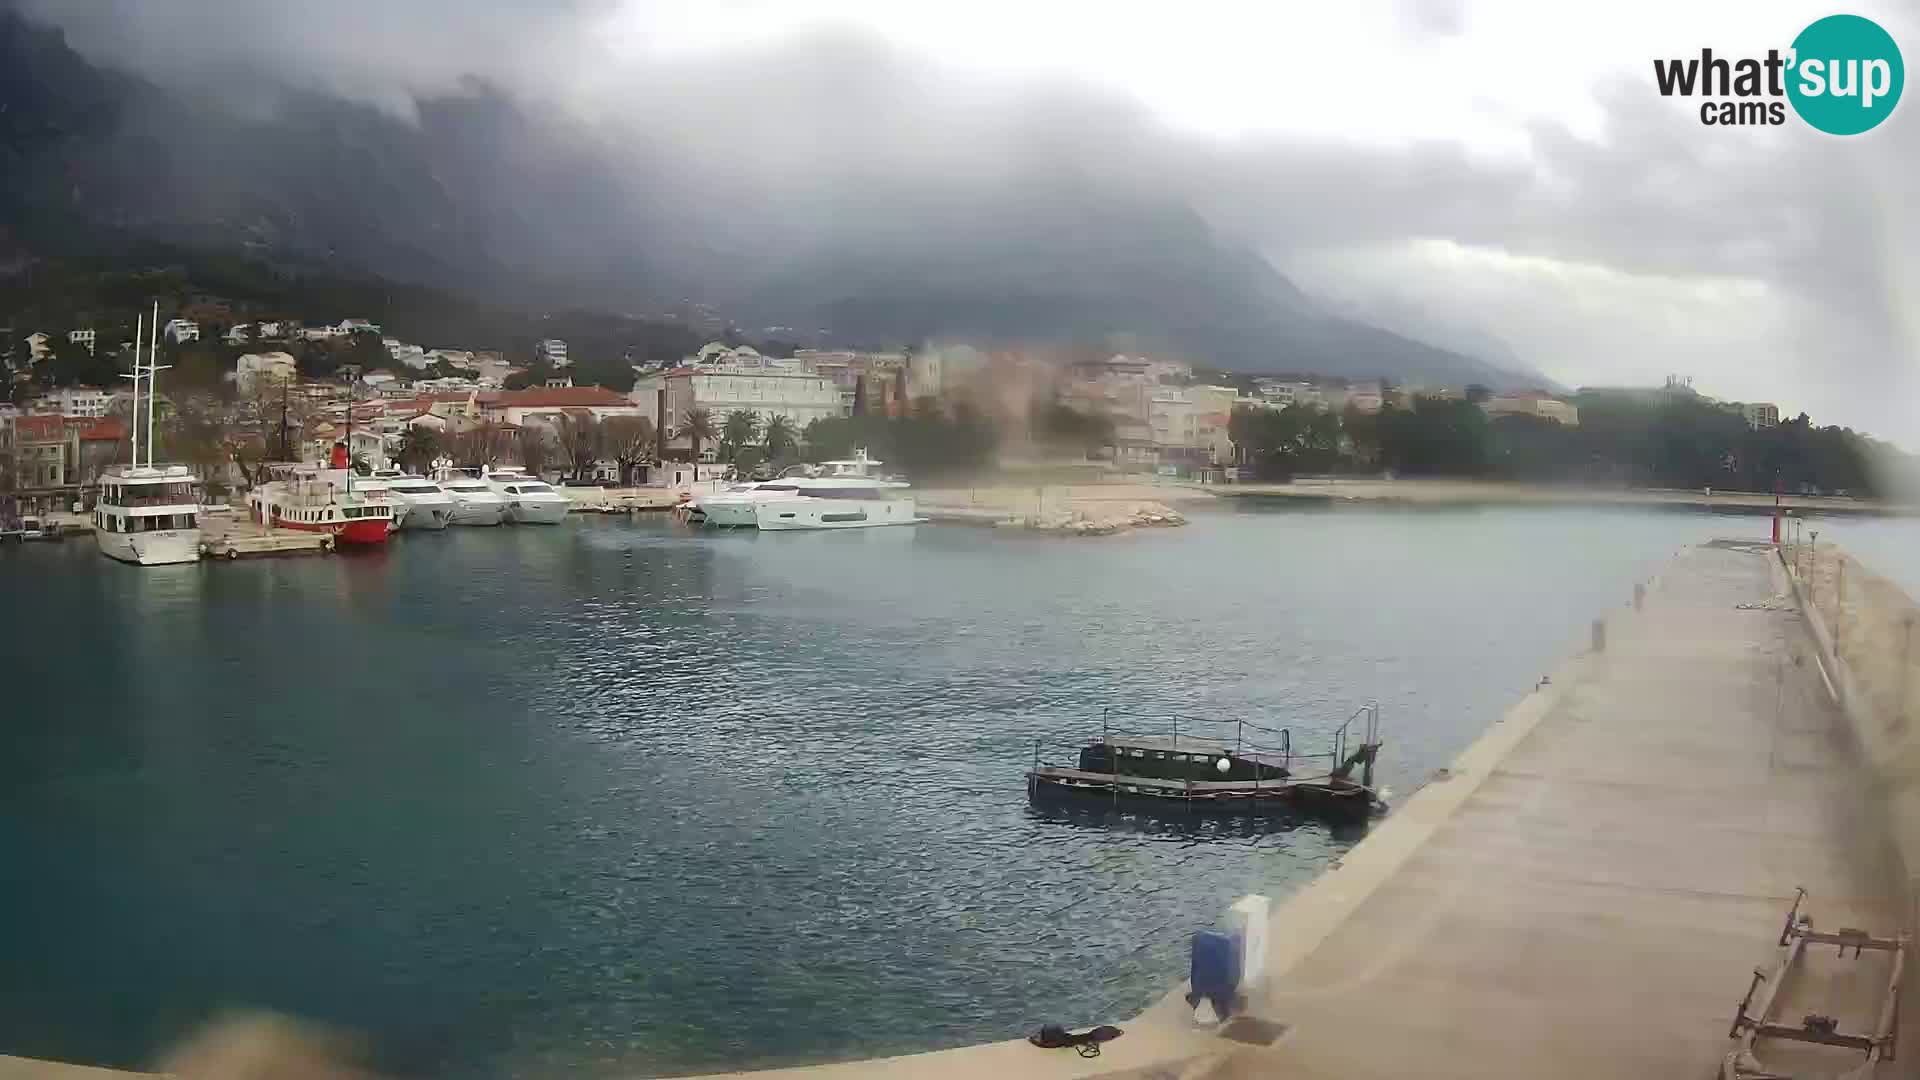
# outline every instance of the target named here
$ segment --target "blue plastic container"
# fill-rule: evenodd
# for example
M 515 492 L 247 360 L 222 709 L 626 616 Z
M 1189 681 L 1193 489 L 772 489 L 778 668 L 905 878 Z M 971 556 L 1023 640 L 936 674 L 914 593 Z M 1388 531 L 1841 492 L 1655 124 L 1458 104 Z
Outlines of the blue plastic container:
M 1191 947 L 1190 992 L 1187 1003 L 1196 1006 L 1202 998 L 1210 999 L 1216 1013 L 1223 1019 L 1231 1015 L 1241 975 L 1240 967 L 1241 945 L 1236 935 L 1214 930 L 1203 930 L 1193 934 Z

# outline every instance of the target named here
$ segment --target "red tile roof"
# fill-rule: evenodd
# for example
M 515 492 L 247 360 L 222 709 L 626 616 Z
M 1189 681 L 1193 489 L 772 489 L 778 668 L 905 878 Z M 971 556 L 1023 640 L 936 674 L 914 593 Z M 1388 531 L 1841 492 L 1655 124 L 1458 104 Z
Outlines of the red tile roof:
M 83 441 L 117 441 L 127 438 L 127 427 L 117 418 L 109 417 L 100 419 L 88 427 L 82 429 L 80 437 Z
M 561 388 L 532 388 L 516 391 L 506 391 L 496 395 L 495 404 L 505 408 L 615 406 L 632 404 L 626 395 L 598 386 Z
M 17 439 L 50 441 L 60 439 L 64 432 L 64 417 L 56 415 L 32 415 L 20 416 L 14 422 Z

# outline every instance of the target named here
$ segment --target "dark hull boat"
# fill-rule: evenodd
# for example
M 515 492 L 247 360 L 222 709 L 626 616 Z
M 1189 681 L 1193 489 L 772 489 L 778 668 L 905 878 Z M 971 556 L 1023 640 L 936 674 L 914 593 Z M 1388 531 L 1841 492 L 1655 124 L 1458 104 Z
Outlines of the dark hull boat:
M 1366 819 L 1382 804 L 1372 785 L 1372 770 L 1380 745 L 1377 705 L 1369 705 L 1356 712 L 1335 733 L 1333 750 L 1327 754 L 1294 755 L 1288 730 L 1259 728 L 1236 722 L 1233 741 L 1183 734 L 1141 736 L 1107 732 L 1082 747 L 1075 767 L 1036 763 L 1026 776 L 1031 800 L 1103 800 L 1197 813 L 1297 813 L 1346 820 Z M 1248 729 L 1274 737 L 1279 745 L 1272 749 L 1254 748 L 1245 738 Z M 1354 721 L 1363 721 L 1357 745 L 1349 747 Z

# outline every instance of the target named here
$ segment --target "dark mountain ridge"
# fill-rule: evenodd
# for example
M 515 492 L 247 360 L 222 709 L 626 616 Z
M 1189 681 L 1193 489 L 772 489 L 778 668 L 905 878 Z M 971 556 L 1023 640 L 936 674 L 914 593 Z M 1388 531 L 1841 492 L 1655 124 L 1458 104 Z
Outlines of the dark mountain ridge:
M 267 84 L 254 108 L 236 109 L 91 63 L 69 47 L 60 33 L 0 9 L 0 266 L 34 256 L 99 255 L 155 241 L 341 275 L 427 285 L 532 311 L 563 307 L 658 313 L 686 299 L 711 305 L 742 325 L 793 327 L 801 339 L 880 345 L 959 336 L 987 343 L 1124 341 L 1244 372 L 1303 371 L 1430 382 L 1510 385 L 1539 379 L 1322 309 L 1256 253 L 1225 241 L 1187 207 L 1109 193 L 1069 172 L 1029 176 L 981 190 L 885 177 L 774 205 L 713 183 L 707 197 L 694 166 L 616 145 L 476 82 L 461 94 L 420 100 L 412 120 L 325 96 Z

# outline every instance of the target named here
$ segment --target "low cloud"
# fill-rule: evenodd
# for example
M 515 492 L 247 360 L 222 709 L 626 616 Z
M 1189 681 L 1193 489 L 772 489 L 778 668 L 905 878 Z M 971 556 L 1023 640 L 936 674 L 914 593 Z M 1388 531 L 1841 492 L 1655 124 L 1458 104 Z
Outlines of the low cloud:
M 1210 137 L 1171 128 L 1143 103 L 1069 79 L 965 69 L 842 26 L 674 55 L 620 40 L 633 7 L 605 0 L 560 3 L 344 2 L 316 7 L 284 0 L 30 1 L 28 10 L 62 25 L 82 52 L 166 80 L 218 87 L 224 78 L 325 90 L 405 115 L 414 97 L 462 93 L 474 77 L 538 108 L 560 105 L 601 148 L 644 222 L 676 221 L 712 231 L 712 250 L 924 235 L 968 228 L 944 195 L 992 189 L 1042 221 L 1083 192 L 1184 205 L 1276 263 L 1309 293 L 1404 324 L 1445 323 L 1506 341 L 1522 359 L 1568 385 L 1644 382 L 1677 372 L 1718 397 L 1768 399 L 1920 447 L 1920 423 L 1911 412 L 1920 360 L 1919 104 L 1908 103 L 1882 129 L 1854 139 L 1827 138 L 1791 120 L 1784 128 L 1713 128 L 1653 92 L 1649 78 L 1614 77 L 1592 91 L 1597 125 L 1533 119 L 1524 130 L 1524 152 L 1491 154 L 1463 139 L 1347 140 L 1280 134 Z M 1414 37 L 1456 38 L 1486 25 L 1465 0 L 1406 0 L 1394 13 Z M 1898 13 L 1884 20 L 1900 40 L 1920 41 Z

